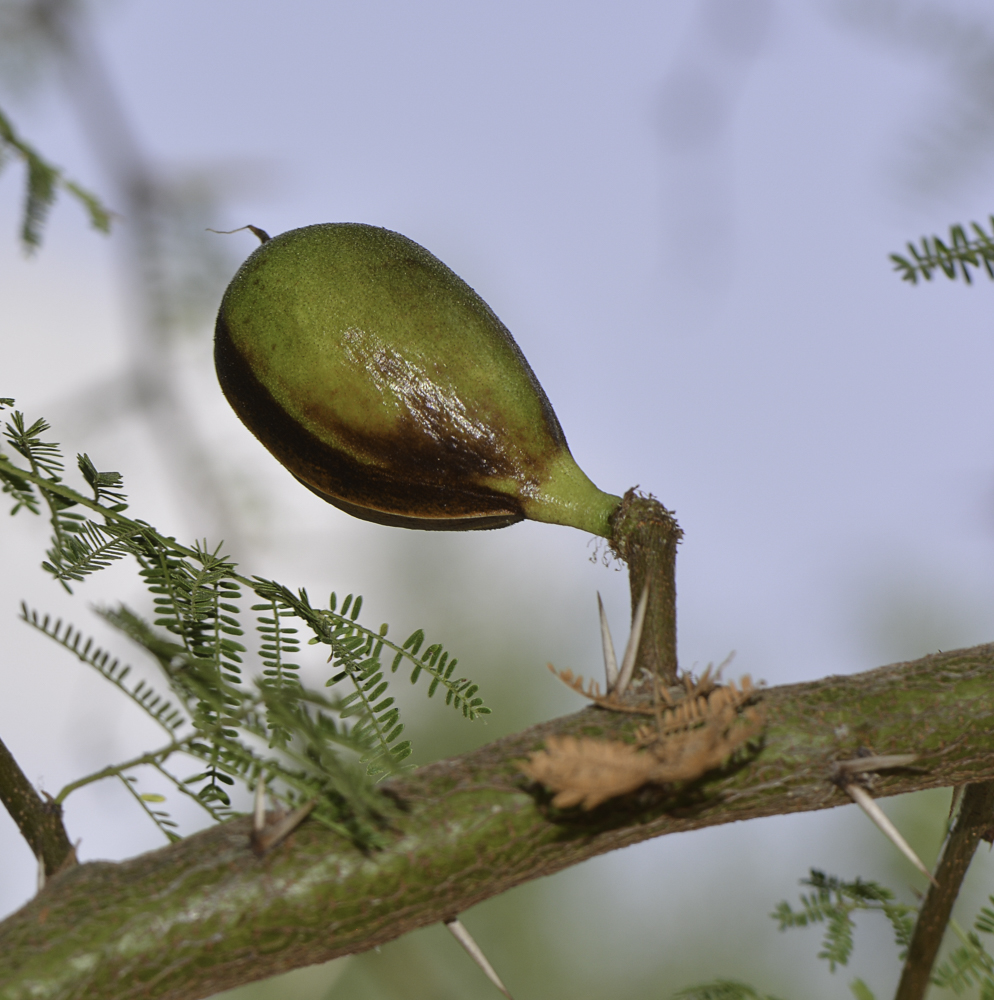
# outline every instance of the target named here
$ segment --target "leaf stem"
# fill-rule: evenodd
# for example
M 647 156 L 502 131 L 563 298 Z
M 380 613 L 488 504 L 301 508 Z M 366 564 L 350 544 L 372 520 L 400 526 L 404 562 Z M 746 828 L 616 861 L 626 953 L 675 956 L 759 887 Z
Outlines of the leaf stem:
M 64 786 L 53 801 L 60 806 L 73 791 L 92 783 L 111 777 L 119 777 L 126 771 L 132 768 L 144 765 L 158 766 L 174 753 L 182 749 L 188 743 L 203 735 L 199 733 L 194 733 L 180 740 L 176 740 L 162 748 L 155 751 L 149 752 L 117 765 L 111 765 L 99 771 L 83 777 Z

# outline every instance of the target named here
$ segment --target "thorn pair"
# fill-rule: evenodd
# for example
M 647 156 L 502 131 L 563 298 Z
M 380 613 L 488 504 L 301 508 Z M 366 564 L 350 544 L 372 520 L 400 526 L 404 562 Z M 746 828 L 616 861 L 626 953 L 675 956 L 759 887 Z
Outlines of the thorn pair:
M 644 624 L 649 591 L 649 584 L 647 579 L 633 618 L 631 631 L 620 669 L 617 663 L 616 655 L 601 596 L 597 593 L 600 625 L 606 678 L 606 693 L 620 695 L 624 693 L 631 680 Z
M 899 755 L 881 755 L 861 757 L 836 763 L 833 781 L 849 795 L 874 823 L 933 885 L 937 885 L 935 878 L 865 788 L 859 783 L 858 776 L 865 773 L 893 768 L 906 767 L 918 758 L 913 754 Z
M 444 921 L 445 925 L 487 977 L 508 1000 L 513 1000 L 509 992 L 469 932 L 456 916 Z
M 253 827 L 250 841 L 253 851 L 260 857 L 284 840 L 288 836 L 304 821 L 317 804 L 315 799 L 286 814 L 279 812 L 274 816 L 272 822 L 267 822 L 266 808 L 266 786 L 264 774 L 260 774 L 256 784 L 253 815 Z

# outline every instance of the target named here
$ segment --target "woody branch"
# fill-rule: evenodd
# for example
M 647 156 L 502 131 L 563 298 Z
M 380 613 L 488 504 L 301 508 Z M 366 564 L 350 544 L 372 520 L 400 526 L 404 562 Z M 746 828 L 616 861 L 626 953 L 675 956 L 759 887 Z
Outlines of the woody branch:
M 15 1000 L 40 995 L 56 1000 L 83 995 L 101 1000 L 141 997 L 192 1000 L 257 979 L 374 947 L 419 927 L 440 921 L 511 887 L 647 838 L 755 817 L 834 807 L 850 801 L 833 780 L 836 761 L 851 759 L 865 746 L 878 753 L 915 753 L 915 767 L 876 778 L 876 796 L 994 779 L 994 645 L 985 645 L 860 674 L 770 689 L 764 696 L 767 725 L 760 742 L 694 783 L 646 788 L 588 811 L 552 809 L 547 792 L 526 782 L 518 763 L 553 735 L 592 735 L 631 740 L 638 718 L 594 708 L 540 725 L 463 756 L 436 763 L 386 785 L 401 807 L 394 820 L 391 846 L 370 856 L 311 821 L 260 860 L 250 847 L 251 818 L 232 821 L 155 852 L 119 864 L 87 863 L 54 878 L 37 898 L 0 925 L 0 999 Z

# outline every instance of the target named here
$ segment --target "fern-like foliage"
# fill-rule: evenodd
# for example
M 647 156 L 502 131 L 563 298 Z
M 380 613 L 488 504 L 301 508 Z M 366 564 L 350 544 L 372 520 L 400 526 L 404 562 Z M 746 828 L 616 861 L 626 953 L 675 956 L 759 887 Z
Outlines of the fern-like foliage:
M 858 910 L 882 912 L 892 926 L 902 959 L 906 957 L 917 914 L 916 907 L 894 903 L 894 893 L 877 883 L 860 879 L 848 882 L 811 868 L 808 878 L 800 881 L 815 891 L 800 896 L 800 910 L 782 901 L 771 915 L 783 929 L 825 923 L 827 927 L 819 957 L 829 962 L 831 972 L 838 965 L 846 965 L 852 953 L 855 926 L 851 915 Z M 994 959 L 979 935 L 994 935 L 994 896 L 989 896 L 989 905 L 981 909 L 970 932 L 966 932 L 952 919 L 948 924 L 961 942 L 933 972 L 930 983 L 959 995 L 975 989 L 980 1000 L 994 1000 Z M 674 1000 L 775 1000 L 740 982 L 723 979 L 685 989 L 673 994 Z M 875 995 L 862 979 L 856 978 L 848 986 L 856 1000 L 875 1000 Z
M 795 912 L 787 901 L 782 901 L 771 915 L 779 924 L 781 930 L 793 927 L 805 927 L 815 923 L 826 923 L 826 928 L 822 949 L 817 956 L 829 962 L 830 969 L 833 973 L 837 965 L 846 966 L 853 949 L 853 933 L 855 926 L 851 916 L 855 911 L 863 910 L 883 913 L 890 923 L 903 959 L 909 945 L 916 912 L 915 907 L 894 902 L 894 892 L 874 882 L 857 879 L 850 882 L 826 874 L 816 869 L 811 869 L 808 878 L 801 880 L 801 884 L 810 886 L 815 892 L 800 895 L 801 909 Z
M 60 190 L 64 191 L 83 206 L 93 227 L 105 233 L 110 229 L 111 214 L 96 196 L 65 176 L 62 170 L 47 161 L 30 145 L 20 137 L 5 114 L 0 110 L 0 170 L 12 156 L 21 159 L 26 165 L 26 189 L 20 236 L 23 248 L 30 254 L 40 246 L 44 227 L 49 212 Z
M 92 667 L 133 701 L 166 731 L 170 736 L 188 721 L 181 711 L 169 700 L 161 695 L 143 679 L 127 683 L 133 668 L 129 665 L 123 665 L 120 660 L 96 644 L 73 626 L 58 619 L 53 621 L 49 615 L 41 615 L 21 602 L 22 620 L 55 641 L 77 657 L 80 661 Z
M 811 868 L 808 878 L 800 882 L 814 891 L 800 895 L 800 908 L 795 911 L 787 901 L 781 902 L 771 915 L 782 930 L 825 923 L 826 930 L 818 957 L 828 961 L 832 973 L 838 965 L 847 966 L 854 947 L 853 936 L 855 925 L 851 915 L 858 910 L 882 912 L 891 924 L 903 959 L 909 945 L 916 912 L 914 907 L 894 902 L 894 893 L 875 882 L 862 880 L 846 881 Z M 768 1000 L 751 987 L 737 982 L 723 980 L 690 988 L 674 995 L 682 1000 Z M 874 1000 L 874 994 L 860 978 L 850 983 L 850 990 L 857 1000 Z
M 951 990 L 958 995 L 974 986 L 978 987 L 981 1000 L 994 1000 L 994 959 L 983 944 L 980 934 L 994 935 L 994 909 L 984 906 L 976 918 L 971 932 L 965 933 L 955 921 L 951 920 L 950 925 L 961 943 L 934 971 L 932 981 L 935 985 Z M 994 907 L 994 895 L 988 900 Z
M 972 283 L 971 267 L 985 270 L 988 276 L 994 280 L 994 216 L 990 216 L 990 234 L 977 222 L 970 223 L 971 236 L 962 225 L 951 225 L 948 239 L 944 240 L 937 236 L 923 237 L 917 247 L 914 243 L 907 243 L 908 256 L 891 253 L 890 257 L 895 269 L 905 281 L 916 285 L 920 278 L 930 282 L 934 272 L 941 271 L 950 280 L 961 276 L 967 284 Z
M 256 616 L 260 642 L 259 654 L 264 665 L 263 676 L 261 683 L 279 692 L 286 688 L 300 689 L 299 665 L 286 658 L 300 653 L 298 629 L 284 623 L 288 619 L 292 622 L 296 616 L 294 610 L 276 595 L 272 595 L 267 603 L 252 605 L 251 611 L 262 612 Z M 271 746 L 286 747 L 292 734 L 274 717 L 269 720 Z
M 981 987 L 982 995 L 991 995 L 994 990 L 994 962 L 984 948 L 976 934 L 971 933 L 964 935 L 964 943 L 953 951 L 938 967 L 932 977 L 933 984 L 946 989 L 950 989 L 958 995 L 975 986 Z
M 126 517 L 127 501 L 119 473 L 100 472 L 86 454 L 78 456 L 78 468 L 93 498 L 66 486 L 60 448 L 44 438 L 50 427 L 42 420 L 30 423 L 16 410 L 6 423 L 4 438 L 24 462 L 18 465 L 0 453 L 0 483 L 15 512 L 48 513 L 53 535 L 42 567 L 66 588 L 124 557 L 133 558 L 155 608 L 151 621 L 123 605 L 99 610 L 102 618 L 152 656 L 167 691 L 160 692 L 143 680 L 131 681 L 131 669 L 71 626 L 23 606 L 23 619 L 101 674 L 162 727 L 168 739 L 162 747 L 73 782 L 55 797 L 60 804 L 75 788 L 108 777 L 120 779 L 167 838 L 176 839 L 175 824 L 158 804 L 163 796 L 137 790 L 137 770 L 151 768 L 218 821 L 232 815 L 232 788 L 240 783 L 252 787 L 263 779 L 272 794 L 290 808 L 315 801 L 312 817 L 369 848 L 378 844 L 390 805 L 369 779 L 395 772 L 411 751 L 395 700 L 389 692 L 389 677 L 407 663 L 412 684 L 427 676 L 429 697 L 444 688 L 447 702 L 471 720 L 489 714 L 472 681 L 454 675 L 457 661 L 437 642 L 424 649 L 425 633 L 419 628 L 400 645 L 389 638 L 386 623 L 373 630 L 359 622 L 363 598 L 350 595 L 339 605 L 333 592 L 325 608 L 313 606 L 307 593 L 262 577 L 241 575 L 232 561 L 204 542 L 185 547 L 145 522 Z M 300 676 L 301 635 L 308 635 L 308 644 L 327 647 L 325 691 L 307 688 Z M 247 650 L 241 610 L 245 598 L 251 599 L 263 670 L 259 676 L 245 677 Z M 182 777 L 169 762 L 177 755 L 197 760 L 196 773 Z M 3 398 L 0 411 L 14 402 Z

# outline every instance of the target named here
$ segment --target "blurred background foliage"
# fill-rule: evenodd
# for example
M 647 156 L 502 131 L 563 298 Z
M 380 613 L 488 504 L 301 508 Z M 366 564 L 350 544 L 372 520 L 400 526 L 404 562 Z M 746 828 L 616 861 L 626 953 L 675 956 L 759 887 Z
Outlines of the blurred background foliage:
M 533 524 L 470 536 L 425 535 L 351 521 L 292 484 L 227 411 L 212 376 L 210 330 L 220 292 L 255 238 L 208 234 L 252 222 L 274 232 L 316 221 L 365 221 L 397 229 L 426 245 L 478 289 L 511 328 L 553 400 L 580 464 L 600 486 L 620 492 L 637 481 L 676 509 L 688 535 L 680 557 L 681 660 L 688 668 L 739 651 L 731 670 L 776 683 L 846 672 L 994 637 L 994 411 L 989 286 L 908 288 L 890 274 L 887 255 L 910 239 L 992 211 L 994 18 L 982 2 L 779 3 L 774 0 L 636 0 L 611 6 L 550 0 L 473 8 L 447 0 L 264 4 L 259 0 L 145 6 L 125 0 L 0 0 L 0 103 L 29 139 L 118 213 L 109 240 L 90 233 L 72 205 L 56 207 L 41 254 L 25 262 L 15 243 L 21 184 L 14 165 L 0 179 L 3 393 L 51 419 L 66 444 L 125 474 L 140 515 L 177 534 L 221 539 L 246 568 L 326 593 L 364 592 L 364 616 L 437 633 L 480 681 L 494 716 L 473 726 L 412 696 L 406 709 L 416 764 L 461 751 L 580 705 L 543 664 L 599 673 L 594 591 L 602 590 L 618 638 L 628 617 L 626 575 L 604 567 L 580 534 Z M 462 916 L 516 997 L 665 997 L 688 983 L 733 976 L 781 997 L 842 997 L 857 974 L 885 997 L 899 974 L 887 928 L 865 922 L 852 966 L 831 977 L 816 957 L 817 931 L 780 936 L 767 915 L 811 867 L 890 884 L 906 902 L 922 887 L 904 862 L 852 807 L 662 838 L 509 891 Z M 102 686 L 15 623 L 20 598 L 92 626 L 85 603 L 139 599 L 126 573 L 113 569 L 69 604 L 38 574 L 45 529 L 14 523 L 4 528 L 1 609 L 7 656 L 0 730 L 33 779 L 49 789 L 142 745 L 148 734 Z M 228 993 L 238 998 L 483 998 L 494 992 L 441 926 L 366 953 Z M 84 859 L 126 856 L 159 844 L 114 788 L 95 786 L 72 803 L 66 820 Z M 884 803 L 927 865 L 939 851 L 950 794 L 938 791 Z M 0 899 L 9 912 L 32 894 L 34 862 L 5 815 Z M 979 855 L 956 913 L 965 925 L 993 887 L 991 858 Z

